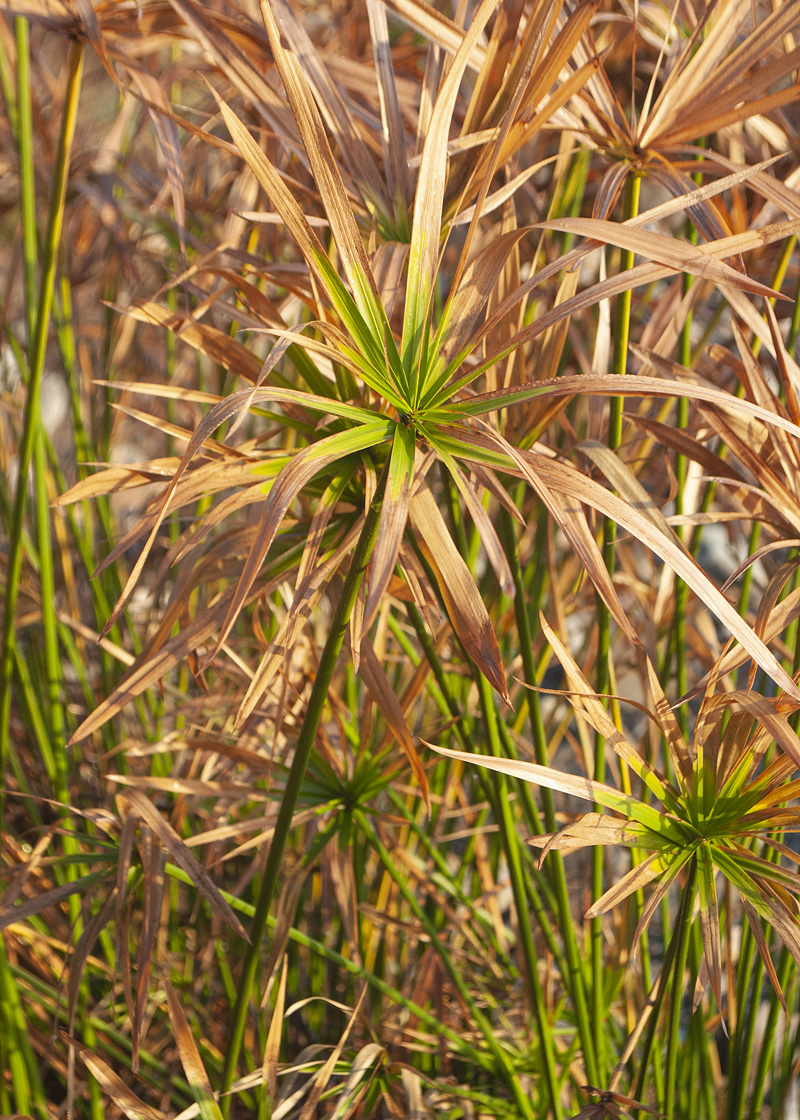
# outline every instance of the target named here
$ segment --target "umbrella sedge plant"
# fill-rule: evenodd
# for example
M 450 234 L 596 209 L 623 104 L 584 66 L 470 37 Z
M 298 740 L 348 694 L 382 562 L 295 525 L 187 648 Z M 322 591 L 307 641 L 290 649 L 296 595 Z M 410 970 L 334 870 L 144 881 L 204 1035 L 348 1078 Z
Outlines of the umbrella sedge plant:
M 675 198 L 620 225 L 609 219 L 615 196 L 605 181 L 603 221 L 517 227 L 517 200 L 548 161 L 527 162 L 541 132 L 599 71 L 598 52 L 586 32 L 598 5 L 480 3 L 465 28 L 421 4 L 397 2 L 390 8 L 432 42 L 418 105 L 398 79 L 384 5 L 366 4 L 378 103 L 371 112 L 338 91 L 325 59 L 283 0 L 260 5 L 264 31 L 188 0 L 142 5 L 135 28 L 124 5 L 81 5 L 61 16 L 54 0 L 47 19 L 87 38 L 110 74 L 126 68 L 157 126 L 175 213 L 175 244 L 184 270 L 153 297 L 122 308 L 132 321 L 175 331 L 183 344 L 247 382 L 227 393 L 127 381 L 126 392 L 207 410 L 193 430 L 123 405 L 123 413 L 186 443 L 185 454 L 99 472 L 62 495 L 59 506 L 156 482 L 163 489 L 105 558 L 106 570 L 143 543 L 105 632 L 119 623 L 170 516 L 193 508 L 197 520 L 171 535 L 163 567 L 179 565 L 171 598 L 126 678 L 92 709 L 71 740 L 85 740 L 179 664 L 188 663 L 201 687 L 224 656 L 239 670 L 232 643 L 252 621 L 265 653 L 245 683 L 232 731 L 254 735 L 266 696 L 280 694 L 274 730 L 288 729 L 292 762 L 269 770 L 280 810 L 260 827 L 271 844 L 252 906 L 212 886 L 142 790 L 189 797 L 244 796 L 241 789 L 169 774 L 169 736 L 149 777 L 116 775 L 120 825 L 116 957 L 129 928 L 134 834 L 139 831 L 147 937 L 139 945 L 136 997 L 124 972 L 136 1061 L 147 1015 L 150 962 L 164 897 L 163 847 L 171 882 L 189 882 L 248 947 L 235 979 L 225 972 L 233 1014 L 223 1034 L 227 1051 L 207 1076 L 170 985 L 163 985 L 179 1055 L 202 1114 L 217 1115 L 210 1081 L 223 1091 L 222 1112 L 256 1083 L 236 1076 L 247 1016 L 276 972 L 260 961 L 265 933 L 277 928 L 270 957 L 290 940 L 392 1000 L 431 1034 L 410 1046 L 441 1047 L 494 1076 L 498 1088 L 473 1100 L 494 1115 L 563 1115 L 583 1074 L 615 1108 L 618 1071 L 607 1090 L 596 1039 L 619 1030 L 595 975 L 596 1025 L 587 1025 L 587 983 L 564 879 L 537 878 L 515 822 L 513 771 L 502 771 L 520 725 L 508 707 L 515 685 L 505 671 L 520 651 L 509 642 L 506 600 L 524 622 L 529 574 L 519 564 L 521 524 L 539 524 L 537 551 L 557 612 L 574 609 L 582 571 L 632 647 L 641 639 L 596 539 L 595 515 L 608 518 L 675 571 L 792 704 L 800 697 L 791 675 L 768 647 L 783 632 L 742 618 L 684 548 L 629 466 L 585 442 L 580 467 L 539 435 L 558 420 L 566 434 L 586 401 L 622 394 L 614 378 L 592 373 L 555 378 L 576 334 L 602 300 L 688 272 L 740 299 L 779 294 L 747 275 L 736 255 L 765 249 L 796 232 L 796 223 L 776 221 L 734 236 L 719 222 L 700 247 L 646 229 L 681 212 L 706 212 L 713 196 L 751 187 L 795 216 L 791 192 L 774 184 L 767 160 L 701 187 L 682 178 Z M 458 941 L 423 867 L 413 884 L 371 812 L 389 797 L 410 845 L 424 841 L 412 796 L 390 790 L 399 764 L 368 756 L 369 720 L 352 715 L 360 676 L 439 824 L 448 791 L 484 796 L 499 821 L 499 843 L 471 826 L 470 849 L 485 876 L 489 858 L 509 869 L 520 961 L 508 964 L 503 917 L 490 888 L 485 910 L 455 877 L 451 896 L 493 934 L 509 977 L 517 966 L 538 1030 L 510 1040 L 507 1011 L 489 983 L 465 983 Z M 372 942 L 364 965 L 285 925 L 298 896 L 275 898 L 289 833 L 310 816 L 334 814 L 303 856 L 300 884 L 333 837 L 362 844 L 357 870 L 400 900 L 410 929 L 419 929 L 473 1026 L 467 1039 L 377 974 Z M 721 871 L 761 916 L 767 887 L 785 904 L 787 881 L 717 840 L 740 825 L 722 813 L 732 777 L 665 733 L 673 749 L 674 780 L 624 759 L 666 809 L 629 797 L 607 805 L 640 814 L 615 836 L 656 856 L 623 883 L 632 890 L 695 866 L 708 976 L 720 1002 L 713 874 Z M 240 220 L 268 219 L 294 241 L 301 263 L 258 259 L 251 236 L 241 273 L 211 253 L 199 263 L 185 259 L 196 235 L 183 206 L 178 126 L 214 155 L 243 168 L 273 209 Z M 797 409 L 781 410 L 765 390 L 743 401 L 643 350 L 658 376 L 629 376 L 623 390 L 629 400 L 689 400 L 739 447 L 757 429 L 762 446 L 791 442 L 800 432 Z M 424 685 L 468 758 L 481 736 L 494 756 L 496 779 L 473 788 L 454 770 L 436 791 L 405 723 Z M 216 101 L 202 130 L 179 115 L 140 56 L 146 34 L 202 47 Z M 644 262 L 578 292 L 577 265 L 597 241 L 619 246 Z M 384 666 L 386 626 L 402 647 L 425 655 L 401 700 L 395 693 L 402 674 Z M 791 744 L 782 710 L 741 693 L 732 700 L 783 744 Z M 474 685 L 450 670 L 436 616 L 440 606 L 477 673 Z M 123 1083 L 83 1045 L 70 1042 L 107 1092 L 122 1108 L 139 1109 Z M 761 515 L 749 473 L 772 495 L 772 475 L 752 454 L 734 483 L 746 511 Z M 263 1080 L 273 1101 L 284 1004 L 279 994 L 265 1047 Z M 673 984 L 663 1105 L 672 1111 L 680 984 Z M 739 722 L 735 744 L 756 761 L 737 788 L 758 792 L 766 739 L 748 739 Z M 253 798 L 266 765 L 262 756 L 209 734 L 207 748 L 254 766 Z M 289 671 L 292 652 L 327 618 L 301 684 Z M 348 718 L 331 684 L 349 631 Z M 547 256 L 551 231 L 589 237 L 589 246 Z M 330 1062 L 320 1063 L 305 1111 L 315 1110 L 348 1032 Z M 327 709 L 356 759 L 342 761 L 321 727 Z M 770 762 L 762 806 L 788 788 L 786 773 Z M 519 623 L 525 676 L 535 684 L 534 637 Z M 252 348 L 206 322 L 215 311 L 256 341 Z M 542 942 L 557 963 L 564 989 L 543 983 Z M 599 736 L 621 745 L 613 723 L 586 700 Z M 265 290 L 286 292 L 300 314 L 285 321 Z M 244 529 L 227 530 L 227 519 L 251 506 L 258 517 Z M 789 23 L 775 16 L 762 49 L 787 36 Z M 198 301 L 185 316 L 174 313 L 181 287 Z M 792 102 L 784 91 L 757 104 L 766 113 Z M 349 947 L 359 944 L 357 925 L 343 901 Z M 690 945 L 682 933 L 673 950 L 675 976 Z M 651 1064 L 649 1042 L 641 1050 L 640 1099 Z M 412 630 L 383 606 L 397 594 Z M 668 858 L 679 837 L 693 850 L 688 861 Z M 63 901 L 64 891 L 33 902 L 26 914 Z M 536 802 L 519 795 L 527 821 L 539 820 Z M 703 713 L 712 728 L 719 711 L 710 692 Z M 563 564 L 541 561 L 558 537 Z M 552 307 L 543 302 L 550 281 L 560 283 Z M 258 50 L 278 73 L 262 78 Z M 464 716 L 474 694 L 482 719 Z M 694 829 L 671 827 L 681 811 Z M 680 63 L 687 69 L 702 28 Z M 573 132 L 596 136 L 573 116 Z M 688 887 L 679 931 L 690 918 Z M 231 88 L 250 104 L 235 110 Z M 350 1110 L 348 1087 L 335 1114 Z M 274 610 L 290 585 L 288 609 Z M 234 490 L 209 509 L 213 494 Z M 112 915 L 111 897 L 96 917 Z
M 568 397 L 578 387 L 570 382 L 511 386 L 475 396 L 470 387 L 489 369 L 574 310 L 569 300 L 502 343 L 500 350 L 481 360 L 472 358 L 490 334 L 534 286 L 568 262 L 553 263 L 506 298 L 487 319 L 482 315 L 500 274 L 528 229 L 510 229 L 474 252 L 489 185 L 531 89 L 531 73 L 523 69 L 494 130 L 494 139 L 457 265 L 438 322 L 433 323 L 434 284 L 441 254 L 445 204 L 448 135 L 462 78 L 495 4 L 485 0 L 464 34 L 436 97 L 423 145 L 410 230 L 405 298 L 398 341 L 380 296 L 357 222 L 314 97 L 297 56 L 284 45 L 270 4 L 261 4 L 265 27 L 308 164 L 325 211 L 339 263 L 325 249 L 282 177 L 229 105 L 217 96 L 220 116 L 247 165 L 292 234 L 307 264 L 311 281 L 328 309 L 323 319 L 275 333 L 276 345 L 248 388 L 215 403 L 195 431 L 149 528 L 147 540 L 106 628 L 112 626 L 129 599 L 185 471 L 200 447 L 223 422 L 265 402 L 298 405 L 321 418 L 312 441 L 282 466 L 278 460 L 250 550 L 217 632 L 215 653 L 222 650 L 294 499 L 311 482 L 367 455 L 374 464 L 373 488 L 365 490 L 363 521 L 351 535 L 353 554 L 316 674 L 285 785 L 244 962 L 222 1078 L 222 1091 L 231 1089 L 259 963 L 260 946 L 278 880 L 282 854 L 341 646 L 349 629 L 354 667 L 401 553 L 407 523 L 438 588 L 458 638 L 487 681 L 507 701 L 506 680 L 493 628 L 479 591 L 442 518 L 425 476 L 433 460 L 439 460 L 474 523 L 502 591 L 511 596 L 514 584 L 506 555 L 469 472 L 493 493 L 513 518 L 521 517 L 495 472 L 509 474 L 527 481 L 568 538 L 622 632 L 636 641 L 584 512 L 575 507 L 575 497 L 618 519 L 681 571 L 774 679 L 789 692 L 796 688 L 776 659 L 670 537 L 657 537 L 647 520 L 576 470 L 540 452 L 516 450 L 484 416 L 542 397 Z M 270 386 L 270 374 L 291 344 L 343 371 L 336 395 Z M 669 265 L 702 270 L 753 292 L 772 293 L 711 256 L 669 254 Z M 538 981 L 533 941 L 528 939 L 527 977 L 544 1047 L 549 1046 L 549 1031 Z M 76 740 L 99 726 L 132 691 L 130 679 L 77 730 Z M 240 717 L 247 718 L 281 662 L 271 655 L 248 692 Z M 525 905 L 510 816 L 503 823 L 519 910 Z M 408 735 L 399 735 L 424 794 L 427 780 Z M 680 392 L 674 386 L 631 380 L 629 392 Z M 553 1053 L 546 1059 L 552 1107 L 560 1112 Z M 600 283 L 575 303 L 595 302 L 621 286 Z M 582 392 L 608 393 L 611 379 L 579 379 Z M 529 1109 L 516 1077 L 510 1073 L 511 1089 L 522 1112 Z M 642 234 L 637 246 L 662 248 L 659 235 Z M 486 1038 L 501 1065 L 506 1064 L 487 1025 Z M 633 270 L 621 289 L 642 281 Z M 306 591 L 301 583 L 295 596 L 299 606 Z
M 691 747 L 685 740 L 650 662 L 645 663 L 652 701 L 646 712 L 661 736 L 671 765 L 671 779 L 649 763 L 620 731 L 570 653 L 541 616 L 542 629 L 565 674 L 568 690 L 562 692 L 575 711 L 599 734 L 641 784 L 639 797 L 599 782 L 526 761 L 484 756 L 433 747 L 441 755 L 482 766 L 601 806 L 603 810 L 580 814 L 557 832 L 534 837 L 528 842 L 547 853 L 622 844 L 646 855 L 590 906 L 587 917 L 600 916 L 652 884 L 633 936 L 634 951 L 671 887 L 680 884 L 681 902 L 657 984 L 625 1052 L 630 1057 L 647 1019 L 651 1020 L 636 1062 L 639 1072 L 633 1091 L 637 1102 L 643 1100 L 658 1018 L 670 991 L 664 1083 L 656 1105 L 667 1118 L 676 1116 L 680 1021 L 692 923 L 697 909 L 702 933 L 702 957 L 696 972 L 692 1011 L 696 1012 L 709 984 L 725 1029 L 726 1006 L 723 997 L 723 962 L 718 879 L 737 891 L 760 959 L 785 1015 L 790 1013 L 761 922 L 775 930 L 796 965 L 800 964 L 800 924 L 797 920 L 800 855 L 782 839 L 800 828 L 800 815 L 794 805 L 799 787 L 795 775 L 800 765 L 800 740 L 786 716 L 794 708 L 780 697 L 771 701 L 750 691 L 715 692 L 720 666 L 711 674 L 695 724 Z M 623 1076 L 624 1062 L 619 1063 L 608 1087 L 613 1095 Z

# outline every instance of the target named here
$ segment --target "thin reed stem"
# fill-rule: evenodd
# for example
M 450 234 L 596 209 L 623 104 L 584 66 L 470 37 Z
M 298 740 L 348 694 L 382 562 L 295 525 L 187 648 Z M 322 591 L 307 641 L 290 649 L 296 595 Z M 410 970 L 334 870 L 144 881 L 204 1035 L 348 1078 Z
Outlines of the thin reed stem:
M 681 1009 L 685 993 L 684 978 L 688 959 L 697 869 L 697 860 L 694 856 L 689 865 L 687 878 L 682 890 L 681 903 L 673 936 L 678 941 L 672 971 L 671 997 L 669 1015 L 665 1077 L 665 1095 L 664 1110 L 667 1120 L 673 1120 L 675 1112 Z
M 604 1025 L 606 1017 L 604 973 L 604 938 L 601 919 L 597 917 L 590 921 L 590 946 L 592 981 L 592 997 L 591 1006 L 599 1084 L 605 1084 L 607 1065 L 605 1058 L 605 1036 Z M 609 693 L 611 678 L 611 619 L 608 607 L 597 597 L 598 646 L 595 690 L 601 695 Z M 624 377 L 627 368 L 632 292 L 628 291 L 617 297 L 615 323 L 612 373 Z M 618 450 L 622 442 L 623 397 L 611 397 L 609 404 L 608 446 L 613 452 Z M 602 551 L 605 565 L 613 580 L 617 525 L 611 518 L 603 518 Z M 623 206 L 623 221 L 635 217 L 638 212 L 641 179 L 632 173 L 627 180 Z M 597 845 L 592 851 L 591 875 L 593 900 L 599 899 L 604 891 L 603 848 Z M 606 777 L 605 740 L 599 734 L 595 736 L 593 779 L 604 783 Z M 634 253 L 622 250 L 620 262 L 620 272 L 629 271 L 634 265 Z
M 357 596 L 376 540 L 389 463 L 388 458 L 375 494 L 368 510 L 330 626 L 306 709 L 283 794 L 249 934 L 250 938 L 239 982 L 221 1080 L 221 1092 L 227 1095 L 234 1080 L 250 1002 L 255 990 L 267 919 L 276 888 L 283 855 L 301 786 L 327 699 L 332 678 Z M 224 1116 L 229 1114 L 230 1097 L 224 1095 L 222 1105 Z
M 496 1062 L 505 1075 L 520 1116 L 528 1120 L 532 1120 L 536 1117 L 531 1100 L 522 1087 L 507 1053 L 497 1040 L 494 1028 L 479 1007 L 446 946 L 441 942 L 431 921 L 411 891 L 404 875 L 400 874 L 387 850 L 361 810 L 356 810 L 354 814 L 355 821 L 368 838 L 370 843 L 378 854 L 384 866 L 417 919 L 421 923 L 437 952 L 461 998 L 479 1027 Z
M 30 352 L 28 389 L 18 459 L 18 475 L 15 500 L 10 528 L 0 665 L 0 773 L 4 770 L 9 744 L 15 609 L 22 569 L 24 520 L 26 507 L 28 476 L 39 424 L 40 393 L 53 299 L 58 250 L 60 244 L 70 158 L 76 123 L 85 45 L 75 40 L 71 48 L 61 131 L 57 153 L 39 289 L 35 329 Z M 3 819 L 4 800 L 0 800 L 0 823 Z

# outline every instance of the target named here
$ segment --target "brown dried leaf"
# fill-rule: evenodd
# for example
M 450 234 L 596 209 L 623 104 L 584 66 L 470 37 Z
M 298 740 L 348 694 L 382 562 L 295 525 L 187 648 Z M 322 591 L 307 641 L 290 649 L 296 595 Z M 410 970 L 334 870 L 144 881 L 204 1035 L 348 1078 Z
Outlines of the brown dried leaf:
M 429 814 L 431 811 L 430 796 L 425 772 L 418 755 L 406 723 L 402 707 L 379 661 L 370 640 L 363 638 L 361 646 L 360 674 L 377 706 L 396 740 L 403 749 L 425 800 Z
M 68 1045 L 75 1048 L 89 1071 L 97 1080 L 101 1088 L 130 1120 L 166 1120 L 165 1114 L 143 1102 L 104 1061 L 66 1032 L 61 1030 L 61 1036 Z
M 235 913 L 224 899 L 208 874 L 181 838 L 145 796 L 137 790 L 131 789 L 117 794 L 116 799 L 122 815 L 134 814 L 138 819 L 146 823 L 164 847 L 170 857 L 189 877 L 213 911 L 241 937 L 249 943 L 249 936 Z
M 409 510 L 411 522 L 419 544 L 435 576 L 453 626 L 466 651 L 486 678 L 509 705 L 510 703 L 497 640 L 486 608 L 467 566 L 452 540 L 428 487 L 423 485 L 411 498 Z

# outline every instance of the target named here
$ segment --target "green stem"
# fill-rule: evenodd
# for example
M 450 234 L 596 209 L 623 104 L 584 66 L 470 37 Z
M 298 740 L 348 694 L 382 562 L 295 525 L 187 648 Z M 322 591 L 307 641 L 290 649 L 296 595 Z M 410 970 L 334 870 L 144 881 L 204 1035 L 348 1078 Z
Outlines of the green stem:
M 675 1113 L 675 1099 L 677 1084 L 677 1064 L 679 1044 L 680 1013 L 685 990 L 683 980 L 686 969 L 691 939 L 690 935 L 693 909 L 694 887 L 697 871 L 697 861 L 695 856 L 690 863 L 688 876 L 682 892 L 681 904 L 674 936 L 678 940 L 672 972 L 672 979 L 665 1078 L 665 1103 L 664 1110 L 667 1120 L 673 1120 Z
M 691 920 L 692 897 L 685 888 L 681 894 L 680 905 L 676 923 L 666 951 L 657 983 L 658 989 L 652 998 L 653 1007 L 648 1024 L 645 1042 L 639 1058 L 639 1074 L 633 1094 L 636 1100 L 643 1100 L 647 1078 L 648 1069 L 657 1031 L 658 1023 L 671 976 L 675 975 L 673 967 L 680 946 L 681 932 L 685 928 L 687 917 Z M 696 861 L 692 860 L 688 874 L 693 888 L 694 878 L 696 872 Z
M 230 1031 L 222 1076 L 221 1091 L 227 1095 L 234 1079 L 245 1028 L 248 1009 L 258 970 L 269 911 L 272 902 L 297 800 L 326 702 L 331 681 L 355 602 L 376 540 L 389 460 L 382 476 L 366 517 L 340 597 L 333 616 L 303 720 L 277 818 L 250 932 L 250 943 L 247 949 Z M 223 1115 L 228 1115 L 230 1108 L 230 1095 L 222 1098 Z
M 555 1056 L 552 1039 L 552 1028 L 546 1008 L 538 972 L 538 963 L 529 916 L 527 897 L 520 856 L 521 839 L 512 816 L 508 785 L 504 775 L 492 770 L 491 777 L 500 814 L 499 822 L 517 916 L 517 923 L 526 975 L 530 1003 L 536 1018 L 542 1052 L 545 1076 L 553 1114 L 557 1119 L 563 1116 L 559 1096 L 559 1086 L 555 1068 Z M 498 729 L 498 719 L 491 687 L 482 675 L 476 674 L 489 747 L 492 757 L 503 757 Z
M 603 933 L 601 918 L 594 918 L 590 924 L 590 938 L 592 981 L 592 1014 L 599 1083 L 604 1085 L 607 1065 L 605 1058 L 605 1017 Z M 617 297 L 614 336 L 613 372 L 620 377 L 626 373 L 632 297 L 630 290 Z M 610 691 L 611 673 L 610 668 L 611 621 L 609 608 L 598 597 L 597 608 L 598 629 L 597 692 L 602 695 Z M 622 442 L 623 397 L 611 397 L 609 404 L 608 446 L 615 453 Z M 603 520 L 602 549 L 605 565 L 612 579 L 615 565 L 616 524 L 610 517 Z M 631 174 L 627 182 L 624 201 L 624 220 L 637 215 L 641 180 L 637 174 Z M 603 895 L 603 848 L 593 847 L 591 868 L 592 896 L 595 901 Z M 606 777 L 605 739 L 596 735 L 593 780 L 603 783 Z M 634 263 L 634 253 L 621 251 L 620 272 L 630 270 Z
M 494 1028 L 480 1009 L 448 949 L 440 940 L 433 924 L 410 889 L 404 876 L 399 873 L 390 855 L 377 834 L 371 827 L 363 811 L 357 808 L 354 813 L 354 820 L 373 846 L 387 871 L 417 919 L 421 923 L 444 965 L 459 995 L 480 1029 L 497 1064 L 505 1073 L 516 1104 L 519 1116 L 525 1120 L 535 1120 L 531 1101 L 520 1085 L 509 1056 L 497 1040 Z
M 768 1021 L 764 1031 L 750 1102 L 748 1120 L 758 1120 L 763 1102 L 768 1075 L 773 1059 L 777 1026 L 782 1011 L 776 992 L 772 990 Z M 785 993 L 795 965 L 791 956 L 785 947 L 781 950 L 781 956 L 778 968 L 778 977 L 781 988 Z
M 542 716 L 537 675 L 533 652 L 533 637 L 530 612 L 538 607 L 538 601 L 529 607 L 513 522 L 510 514 L 502 510 L 499 525 L 502 541 L 515 585 L 514 607 L 524 679 L 529 689 L 527 696 L 531 734 L 537 764 L 545 766 L 549 765 L 546 735 Z M 556 898 L 559 925 L 564 941 L 567 969 L 565 977 L 574 1006 L 587 1080 L 590 1084 L 599 1085 L 594 1042 L 581 958 L 571 909 L 563 857 L 558 850 L 547 856 Z M 539 790 L 548 834 L 558 830 L 552 791 L 542 786 Z M 541 553 L 546 531 L 546 512 L 542 511 L 537 534 L 537 548 L 540 558 L 537 570 L 541 569 Z
M 18 476 L 15 500 L 10 530 L 0 665 L 0 772 L 3 772 L 10 742 L 11 684 L 13 669 L 14 616 L 22 569 L 22 541 L 29 473 L 39 421 L 40 393 L 53 297 L 58 251 L 62 229 L 68 172 L 76 122 L 84 53 L 84 44 L 75 41 L 71 48 L 66 96 L 52 188 L 35 330 L 30 352 L 30 372 L 22 435 L 18 456 Z M 0 800 L 0 822 L 3 815 L 4 803 Z

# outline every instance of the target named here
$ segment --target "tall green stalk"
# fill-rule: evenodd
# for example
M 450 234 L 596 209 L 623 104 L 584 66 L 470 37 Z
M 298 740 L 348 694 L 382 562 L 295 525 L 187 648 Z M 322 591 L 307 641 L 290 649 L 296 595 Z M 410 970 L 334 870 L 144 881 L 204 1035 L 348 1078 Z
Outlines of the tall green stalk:
M 677 1084 L 677 1066 L 679 1046 L 679 1035 L 681 1006 L 685 992 L 683 979 L 686 968 L 691 939 L 690 935 L 693 912 L 694 889 L 697 872 L 697 860 L 695 856 L 690 863 L 686 881 L 683 889 L 679 913 L 673 937 L 677 939 L 677 945 L 672 972 L 672 983 L 669 1018 L 665 1084 L 665 1097 L 664 1110 L 667 1120 L 673 1120 L 675 1113 L 675 1103 Z
M 556 897 L 559 926 L 563 939 L 568 971 L 564 978 L 573 1001 L 587 1078 L 590 1084 L 600 1085 L 595 1054 L 595 1046 L 584 979 L 584 972 L 573 921 L 563 856 L 555 850 L 548 857 Z M 538 680 L 533 653 L 533 635 L 529 610 L 537 610 L 538 601 L 529 607 L 513 522 L 508 511 L 501 511 L 500 518 L 501 537 L 515 585 L 514 611 L 517 626 L 524 679 L 529 689 L 527 696 L 531 736 L 537 764 L 545 766 L 549 764 L 546 738 L 537 688 Z M 541 786 L 540 793 L 547 832 L 554 833 L 558 828 L 552 791 Z M 542 510 L 537 536 L 537 546 L 540 557 L 537 567 L 541 570 L 541 554 L 546 525 L 546 511 Z
M 497 1064 L 505 1074 L 518 1111 L 518 1116 L 524 1120 L 534 1120 L 535 1114 L 530 1100 L 520 1085 L 509 1056 L 497 1040 L 492 1026 L 478 1006 L 469 988 L 446 947 L 439 938 L 433 925 L 408 885 L 404 876 L 399 873 L 388 852 L 375 831 L 361 809 L 354 812 L 355 820 L 379 855 L 384 866 L 418 920 L 422 925 L 436 950 L 460 996 L 482 1033 Z M 559 1104 L 556 1108 L 556 1115 L 562 1115 Z
M 10 692 L 13 669 L 14 616 L 22 569 L 22 546 L 28 478 L 39 422 L 41 386 L 53 298 L 58 252 L 61 237 L 69 164 L 76 123 L 85 45 L 75 40 L 71 48 L 65 102 L 50 201 L 47 231 L 45 238 L 35 329 L 31 346 L 28 388 L 18 459 L 18 477 L 10 532 L 0 665 L 0 772 L 4 768 L 9 746 L 11 698 Z M 0 821 L 2 821 L 4 805 L 0 800 Z
M 590 925 L 592 984 L 592 1012 L 599 1084 L 605 1084 L 606 1072 L 604 1025 L 606 1016 L 604 989 L 604 961 L 602 921 L 595 917 Z M 613 373 L 622 376 L 626 373 L 631 311 L 632 291 L 628 290 L 617 297 L 613 355 Z M 601 695 L 609 693 L 611 680 L 610 663 L 611 619 L 608 608 L 598 597 L 597 606 L 598 631 L 597 678 L 596 691 Z M 611 397 L 609 405 L 608 447 L 615 452 L 619 449 L 622 437 L 623 397 Z M 602 549 L 605 565 L 612 578 L 615 564 L 616 524 L 610 517 L 603 520 Z M 625 191 L 623 221 L 635 217 L 638 212 L 640 188 L 640 177 L 632 173 L 628 178 Z M 598 846 L 592 849 L 592 896 L 595 901 L 603 895 L 603 848 Z M 606 777 L 605 739 L 596 735 L 593 780 L 603 783 Z M 620 272 L 629 271 L 634 265 L 634 254 L 624 249 L 621 253 Z
M 554 1116 L 559 1120 L 563 1115 L 559 1097 L 559 1086 L 555 1068 L 555 1058 L 551 1026 L 538 973 L 538 963 L 533 938 L 520 856 L 521 839 L 514 824 L 509 797 L 509 785 L 503 774 L 493 771 L 491 775 L 495 791 L 495 797 L 500 813 L 499 822 L 517 916 L 518 933 L 524 962 L 530 1003 L 536 1018 L 543 1060 L 544 1072 Z M 491 687 L 483 676 L 478 675 L 480 700 L 490 753 L 495 757 L 503 757 L 498 727 L 498 719 Z
M 326 642 L 322 652 L 284 790 L 250 931 L 250 943 L 247 949 L 233 1013 L 221 1082 L 221 1093 L 228 1094 L 234 1079 L 245 1028 L 247 1014 L 257 978 L 267 920 L 277 884 L 283 854 L 301 786 L 327 699 L 331 681 L 349 622 L 376 540 L 389 463 L 388 457 L 377 489 L 366 515 L 345 582 L 331 622 Z M 227 1116 L 230 1109 L 230 1095 L 222 1098 L 223 1115 Z
M 40 392 L 49 330 L 71 152 L 76 123 L 84 54 L 83 43 L 72 42 L 65 99 L 44 243 L 41 277 L 36 291 L 36 248 L 37 242 L 33 172 L 28 29 L 26 21 L 17 19 L 17 36 L 19 96 L 17 110 L 23 240 L 23 267 L 26 298 L 28 338 L 28 376 L 23 428 L 18 454 L 18 474 L 14 506 L 11 514 L 0 664 L 0 773 L 5 773 L 10 744 L 11 685 L 15 663 L 14 616 L 22 569 L 24 530 L 28 477 L 35 447 L 40 442 Z M 33 1103 L 43 1115 L 47 1111 L 37 1063 L 28 1043 L 24 1015 L 4 947 L 0 944 L 0 994 L 6 1036 L 3 1049 L 3 1063 L 8 1062 L 18 1111 L 27 1112 Z M 50 558 L 49 533 L 42 535 L 42 519 L 49 519 L 41 457 L 37 461 L 37 487 L 39 544 L 47 540 L 48 562 Z M 46 656 L 49 680 L 58 680 L 58 657 L 54 626 L 48 629 Z M 49 689 L 50 734 L 64 727 L 60 706 Z M 51 600 L 43 602 L 43 614 L 52 610 L 52 590 L 44 586 Z M 0 793 L 0 830 L 4 819 L 4 797 Z M 64 761 L 59 759 L 55 773 Z

